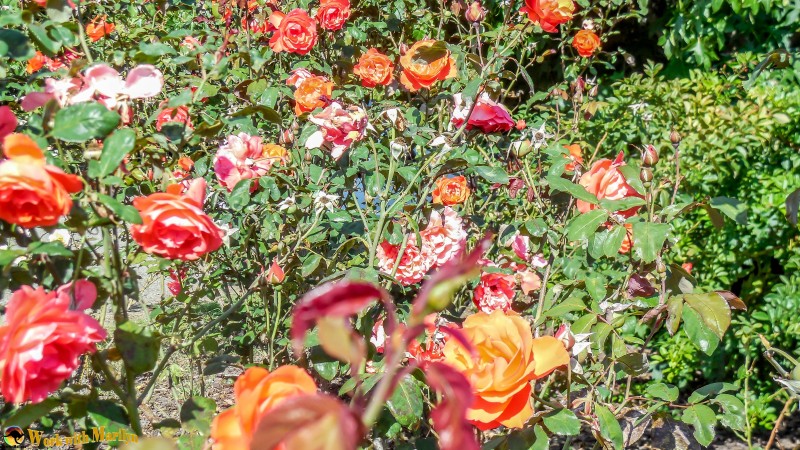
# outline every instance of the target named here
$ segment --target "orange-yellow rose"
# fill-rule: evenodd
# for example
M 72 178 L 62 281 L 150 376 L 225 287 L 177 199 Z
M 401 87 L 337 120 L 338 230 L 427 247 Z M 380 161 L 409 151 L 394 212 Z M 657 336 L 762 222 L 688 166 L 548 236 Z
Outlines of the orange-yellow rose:
M 578 52 L 580 56 L 587 58 L 591 57 L 601 44 L 599 37 L 591 30 L 584 29 L 577 32 L 572 41 L 572 45 Z
M 545 32 L 554 33 L 558 31 L 558 25 L 567 22 L 572 19 L 575 8 L 575 3 L 571 0 L 525 0 L 525 5 L 519 12 L 527 13 L 530 20 L 535 23 L 538 23 Z
M 312 378 L 301 368 L 290 365 L 284 365 L 271 372 L 261 367 L 252 367 L 248 369 L 236 380 L 234 387 L 235 405 L 214 418 L 211 428 L 212 450 L 242 450 L 250 448 L 251 440 L 260 418 L 264 414 L 289 398 L 305 394 L 314 394 L 317 388 Z
M 270 48 L 275 52 L 280 52 L 284 51 L 303 55 L 308 54 L 317 42 L 317 37 L 316 22 L 309 16 L 307 12 L 301 9 L 295 9 L 286 14 L 276 11 L 270 15 L 269 20 L 275 31 L 269 41 Z
M 115 30 L 115 24 L 106 22 L 106 15 L 95 17 L 90 23 L 86 25 L 86 34 L 94 43 Z
M 295 102 L 295 112 L 298 116 L 311 111 L 317 108 L 323 108 L 328 104 L 323 97 L 331 98 L 334 84 L 323 76 L 314 75 L 305 69 L 297 69 L 287 80 L 287 84 L 295 86 L 294 98 Z
M 461 332 L 476 349 L 476 359 L 455 339 L 449 339 L 443 348 L 444 361 L 462 372 L 470 382 L 476 398 L 467 414 L 468 420 L 482 431 L 503 425 L 510 428 L 520 428 L 534 415 L 529 401 L 532 389 L 530 382 L 548 375 L 554 370 L 569 363 L 569 355 L 562 342 L 551 336 L 533 338 L 529 322 L 515 314 L 496 310 L 489 314 L 481 312 L 469 316 L 464 322 Z
M 444 42 L 433 40 L 423 40 L 416 43 L 401 56 L 400 63 L 403 68 L 400 78 L 400 83 L 413 93 L 423 88 L 429 88 L 437 81 L 455 77 L 457 73 L 455 62 L 449 50 Z
M 3 145 L 4 155 L 8 158 L 0 163 L 0 219 L 27 228 L 56 225 L 61 217 L 68 214 L 72 206 L 71 193 L 79 192 L 84 185 L 78 176 L 65 174 L 60 168 L 46 164 L 44 153 L 31 138 L 22 134 L 10 134 L 4 138 Z
M 596 196 L 598 200 L 618 200 L 629 197 L 636 197 L 643 198 L 643 196 L 633 189 L 619 170 L 619 168 L 625 165 L 621 151 L 614 161 L 607 159 L 600 159 L 593 164 L 590 170 L 582 175 L 579 182 L 588 192 Z M 577 208 L 582 214 L 597 208 L 598 206 L 579 199 L 576 204 Z M 616 214 L 626 218 L 634 215 L 641 206 L 635 206 L 623 211 L 617 211 Z
M 355 75 L 359 76 L 364 87 L 374 87 L 378 85 L 387 85 L 391 83 L 392 79 L 392 72 L 394 68 L 394 64 L 389 57 L 381 53 L 376 48 L 370 48 L 367 52 L 361 56 L 358 63 L 354 66 L 353 71 Z
M 470 191 L 465 177 L 463 175 L 450 178 L 444 176 L 438 179 L 432 194 L 432 199 L 433 203 L 441 204 L 448 206 L 463 203 L 468 198 Z

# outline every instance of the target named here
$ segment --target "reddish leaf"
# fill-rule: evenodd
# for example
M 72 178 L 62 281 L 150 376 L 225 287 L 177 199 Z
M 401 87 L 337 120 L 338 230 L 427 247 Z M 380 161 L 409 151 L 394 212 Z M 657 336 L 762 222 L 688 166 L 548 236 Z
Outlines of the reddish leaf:
M 287 399 L 269 411 L 260 418 L 250 445 L 250 450 L 274 450 L 279 444 L 283 444 L 285 450 L 355 450 L 363 434 L 361 423 L 350 408 L 336 398 L 327 394 L 320 393 L 298 396 Z
M 452 260 L 445 264 L 423 284 L 419 293 L 414 301 L 412 318 L 410 320 L 412 324 L 422 320 L 428 314 L 445 309 L 451 302 L 456 291 L 471 278 L 479 273 L 479 262 L 492 244 L 492 233 L 488 234 L 482 238 L 471 252 L 460 258 Z
M 733 309 L 745 311 L 747 310 L 746 304 L 736 295 L 729 291 L 720 290 L 715 292 L 724 298 L 728 302 L 729 306 Z
M 442 399 L 431 412 L 431 416 L 434 428 L 439 436 L 439 446 L 441 450 L 476 450 L 480 448 L 474 434 L 473 427 L 467 420 L 466 413 L 474 399 L 471 387 L 468 380 L 459 372 L 445 363 L 434 362 L 427 365 L 425 372 L 429 386 L 442 395 Z
M 380 287 L 367 282 L 352 280 L 345 280 L 321 285 L 304 295 L 294 308 L 290 333 L 295 353 L 299 355 L 302 351 L 303 341 L 306 331 L 312 327 L 320 317 L 348 317 L 357 313 L 376 300 L 380 300 L 387 305 L 387 318 L 391 316 L 390 327 L 393 322 L 393 311 L 389 309 L 390 302 L 388 293 Z
M 649 297 L 655 294 L 656 291 L 650 282 L 644 277 L 638 274 L 633 274 L 629 280 L 627 287 L 627 292 L 630 297 Z

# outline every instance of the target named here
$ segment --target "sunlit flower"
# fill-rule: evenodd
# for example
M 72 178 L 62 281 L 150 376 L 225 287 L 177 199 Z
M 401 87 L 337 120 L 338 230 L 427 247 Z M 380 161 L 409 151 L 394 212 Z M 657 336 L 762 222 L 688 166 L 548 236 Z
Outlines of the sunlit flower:
M 487 93 L 483 92 L 479 97 L 477 103 L 473 108 L 471 98 L 464 100 L 462 94 L 454 94 L 454 110 L 451 122 L 454 126 L 459 127 L 463 124 L 469 114 L 466 127 L 468 130 L 477 129 L 484 133 L 507 132 L 514 128 L 516 124 L 507 109 L 501 104 L 495 102 L 490 99 Z
M 344 108 L 339 102 L 333 102 L 321 112 L 308 119 L 320 128 L 308 138 L 305 144 L 307 148 L 328 148 L 335 159 L 339 159 L 352 144 L 363 139 L 368 129 L 372 129 L 368 121 L 366 113 L 362 108 L 351 105 Z
M 317 191 L 313 197 L 314 207 L 317 212 L 321 212 L 327 210 L 331 212 L 338 206 L 339 196 L 334 194 L 329 194 L 324 191 Z
M 509 311 L 516 293 L 516 284 L 514 275 L 491 272 L 483 272 L 478 283 L 473 292 L 473 302 L 478 309 L 486 313 L 490 313 L 495 310 Z
M 268 173 L 275 163 L 284 164 L 289 161 L 289 153 L 283 148 L 273 144 L 263 144 L 261 136 L 252 136 L 246 133 L 240 133 L 236 135 L 232 135 L 219 147 L 214 160 L 214 170 L 218 180 L 230 191 L 243 179 L 256 179 Z M 251 183 L 251 190 L 257 190 L 257 183 Z
M 294 195 L 290 195 L 290 196 L 281 201 L 281 202 L 277 204 L 279 211 L 284 211 L 289 209 L 296 205 L 296 199 Z

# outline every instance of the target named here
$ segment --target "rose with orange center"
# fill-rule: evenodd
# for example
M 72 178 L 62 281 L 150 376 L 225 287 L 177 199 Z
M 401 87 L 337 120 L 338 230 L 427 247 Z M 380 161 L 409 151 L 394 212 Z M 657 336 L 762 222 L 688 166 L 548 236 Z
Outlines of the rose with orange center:
M 334 84 L 325 77 L 312 74 L 312 73 L 305 69 L 296 69 L 287 80 L 287 85 L 293 85 L 295 88 L 294 96 L 295 104 L 295 112 L 298 116 L 311 111 L 317 108 L 324 108 L 327 104 L 326 99 L 329 99 L 332 94 Z
M 234 385 L 235 405 L 214 418 L 211 427 L 212 450 L 238 450 L 250 448 L 251 441 L 261 416 L 290 398 L 306 394 L 314 394 L 317 388 L 312 378 L 301 368 L 290 365 L 284 365 L 271 372 L 261 367 L 251 367 L 238 377 Z
M 68 214 L 72 206 L 71 194 L 81 191 L 83 184 L 79 177 L 64 173 L 60 168 L 46 164 L 45 154 L 32 139 L 22 134 L 10 134 L 4 138 L 3 145 L 4 155 L 8 158 L 0 163 L 0 219 L 27 228 L 42 226 L 51 226 L 57 224 L 60 218 Z
M 400 81 L 411 93 L 423 88 L 429 88 L 437 81 L 455 77 L 457 73 L 455 62 L 446 44 L 442 41 L 430 40 L 423 40 L 416 43 L 401 56 L 400 63 L 403 69 L 401 74 Z
M 582 167 L 583 161 L 581 147 L 577 144 L 572 144 L 570 145 L 564 145 L 564 148 L 568 150 L 569 154 L 568 158 L 572 161 L 565 166 L 565 171 L 569 172 L 573 172 L 577 165 Z
M 350 15 L 350 4 L 349 0 L 322 0 L 315 17 L 322 28 L 331 31 L 335 31 L 340 29 L 343 27 Z
M 142 248 L 147 253 L 171 259 L 179 259 L 185 261 L 193 261 L 219 248 L 222 244 L 223 232 L 202 209 L 206 188 L 205 179 L 199 178 L 191 182 L 186 193 L 181 193 L 183 187 L 179 184 L 170 185 L 165 193 L 157 193 L 144 197 L 138 197 L 133 200 L 133 205 L 141 215 L 142 223 L 131 227 L 131 236 Z
M 603 159 L 596 161 L 588 172 L 584 173 L 578 183 L 599 200 L 619 200 L 624 198 L 633 197 L 643 198 L 627 181 L 619 168 L 625 165 L 621 151 L 615 160 Z M 576 205 L 579 211 L 583 213 L 596 209 L 597 205 L 578 199 Z M 626 218 L 633 216 L 639 210 L 640 206 L 636 206 L 615 213 L 620 216 Z
M 599 37 L 591 30 L 584 29 L 577 32 L 572 41 L 572 45 L 578 52 L 580 56 L 587 58 L 591 57 L 601 44 Z
M 272 50 L 276 52 L 288 52 L 303 55 L 308 54 L 317 42 L 317 36 L 316 23 L 303 9 L 294 9 L 287 14 L 277 11 L 273 12 L 269 17 L 269 21 L 275 30 L 269 41 L 269 45 Z
M 565 23 L 572 19 L 575 8 L 575 3 L 571 0 L 525 0 L 525 5 L 519 12 L 527 13 L 530 20 L 535 23 L 539 24 L 544 31 L 550 33 L 556 33 L 558 25 Z
M 359 76 L 364 87 L 375 87 L 378 85 L 386 85 L 391 84 L 394 65 L 390 58 L 374 48 L 370 48 L 367 52 L 361 56 L 358 63 L 354 66 L 353 71 L 355 75 Z
M 432 195 L 432 199 L 433 203 L 440 204 L 447 206 L 453 205 L 465 202 L 470 193 L 466 178 L 463 175 L 450 178 L 443 176 L 437 180 Z
M 570 357 L 562 342 L 551 336 L 545 336 L 534 339 L 528 322 L 516 314 L 496 310 L 489 314 L 482 312 L 471 315 L 464 321 L 461 333 L 476 348 L 475 356 L 455 339 L 448 339 L 443 350 L 444 361 L 464 374 L 471 384 L 476 399 L 467 412 L 467 419 L 480 430 L 488 430 L 502 425 L 511 428 L 522 428 L 527 420 L 533 415 L 530 399 L 532 389 L 531 382 L 546 376 L 556 369 L 569 363 Z
M 98 41 L 115 30 L 115 25 L 112 23 L 106 23 L 106 16 L 97 16 L 90 23 L 86 25 L 86 35 L 94 42 Z

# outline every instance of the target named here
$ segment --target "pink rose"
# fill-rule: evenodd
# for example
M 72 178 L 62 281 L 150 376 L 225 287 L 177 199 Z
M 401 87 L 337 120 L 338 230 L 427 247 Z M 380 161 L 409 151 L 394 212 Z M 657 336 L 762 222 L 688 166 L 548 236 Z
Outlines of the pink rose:
M 306 142 L 306 148 L 320 148 L 324 146 L 329 148 L 333 157 L 338 160 L 352 144 L 364 138 L 367 130 L 372 128 L 368 121 L 366 113 L 362 108 L 355 106 L 343 107 L 339 102 L 332 102 L 320 113 L 310 117 L 310 121 L 319 127 L 318 131 L 309 136 Z
M 642 197 L 627 181 L 624 176 L 618 169 L 625 165 L 622 152 L 620 152 L 614 161 L 607 159 L 600 159 L 593 164 L 590 170 L 582 175 L 578 183 L 589 192 L 594 195 L 600 200 L 618 200 L 629 197 Z M 582 214 L 597 208 L 597 206 L 582 200 L 577 200 L 577 208 Z M 626 218 L 634 216 L 641 206 L 636 206 L 627 210 L 615 212 L 620 216 Z
M 511 309 L 511 305 L 515 295 L 516 283 L 513 275 L 498 273 L 492 273 L 482 272 L 480 280 L 473 293 L 473 302 L 479 310 L 488 314 L 496 310 L 507 311 Z
M 268 173 L 275 162 L 288 162 L 288 152 L 280 146 L 269 144 L 262 144 L 262 138 L 258 136 L 252 136 L 246 133 L 240 133 L 236 135 L 231 135 L 224 144 L 219 147 L 214 160 L 214 168 L 218 181 L 230 191 L 240 181 L 246 179 L 256 179 Z M 255 190 L 258 185 L 253 183 L 250 190 Z
M 470 99 L 464 102 L 461 94 L 454 94 L 455 107 L 452 120 L 454 126 L 458 127 L 462 126 L 467 114 L 470 114 L 467 123 L 466 130 L 478 129 L 484 133 L 507 132 L 514 128 L 516 124 L 507 109 L 502 105 L 491 100 L 488 95 L 484 91 L 478 99 L 477 103 L 470 113 L 472 103 Z
M 79 365 L 79 357 L 85 353 L 96 351 L 95 343 L 106 339 L 106 332 L 96 320 L 85 313 L 69 309 L 70 299 L 66 292 L 47 292 L 41 287 L 34 289 L 29 286 L 24 286 L 12 294 L 7 306 L 5 325 L 0 327 L 0 372 L 2 376 L 0 389 L 6 401 L 17 404 L 29 401 L 35 403 L 40 402 L 57 389 L 68 378 Z
M 430 262 L 425 260 L 419 248 L 416 244 L 416 233 L 409 236 L 404 252 L 397 266 L 395 277 L 402 285 L 411 285 L 417 283 L 423 279 L 425 275 L 431 267 Z M 378 246 L 376 254 L 378 261 L 378 267 L 383 273 L 391 274 L 394 268 L 401 246 L 391 244 L 386 240 Z
M 424 259 L 432 261 L 432 268 L 438 268 L 453 258 L 458 256 L 465 248 L 467 234 L 463 227 L 463 221 L 451 207 L 446 206 L 441 213 L 432 210 L 428 225 L 425 229 L 420 232 L 423 241 L 422 248 L 422 252 Z

